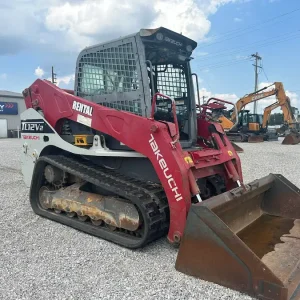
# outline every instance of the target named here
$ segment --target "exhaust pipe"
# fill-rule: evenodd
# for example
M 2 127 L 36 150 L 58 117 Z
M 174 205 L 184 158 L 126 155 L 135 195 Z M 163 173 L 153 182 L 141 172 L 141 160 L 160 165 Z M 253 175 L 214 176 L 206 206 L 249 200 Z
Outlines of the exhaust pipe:
M 189 212 L 185 230 L 180 246 L 175 267 L 180 272 L 222 285 L 241 292 L 263 299 L 275 300 L 300 299 L 300 190 L 281 175 L 271 174 L 247 185 L 247 192 L 242 188 L 237 188 L 197 204 L 193 204 Z

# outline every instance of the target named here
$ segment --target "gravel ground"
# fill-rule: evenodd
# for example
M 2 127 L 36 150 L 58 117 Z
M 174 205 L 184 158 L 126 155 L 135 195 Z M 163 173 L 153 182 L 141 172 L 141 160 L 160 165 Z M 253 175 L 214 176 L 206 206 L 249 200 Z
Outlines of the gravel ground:
M 189 277 L 177 272 L 174 268 L 177 250 L 172 248 L 164 238 L 139 251 L 131 251 L 35 215 L 32 211 L 28 199 L 28 190 L 22 180 L 19 159 L 21 141 L 16 139 L 0 140 L 0 193 L 1 197 L 0 212 L 0 299 L 152 299 L 235 299 L 244 300 L 252 298 L 214 284 Z M 273 172 L 282 174 L 295 184 L 300 186 L 300 169 L 297 164 L 300 156 L 300 145 L 290 146 L 284 146 L 277 142 L 268 142 L 259 144 L 241 144 L 246 152 L 240 154 L 243 166 L 244 182 L 248 182 Z

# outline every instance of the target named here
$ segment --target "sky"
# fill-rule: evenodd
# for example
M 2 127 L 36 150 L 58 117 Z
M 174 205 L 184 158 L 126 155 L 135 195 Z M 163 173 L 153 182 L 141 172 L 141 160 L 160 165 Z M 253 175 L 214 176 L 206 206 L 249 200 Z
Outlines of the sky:
M 52 65 L 57 75 L 59 87 L 73 89 L 76 59 L 80 51 L 87 46 L 106 41 L 136 32 L 143 28 L 155 28 L 163 26 L 187 36 L 197 41 L 198 45 L 193 54 L 192 69 L 199 76 L 200 95 L 208 97 L 213 96 L 231 101 L 235 101 L 246 94 L 254 91 L 254 71 L 252 54 L 258 53 L 262 57 L 259 78 L 259 88 L 266 86 L 275 81 L 283 82 L 287 94 L 290 98 L 293 106 L 300 108 L 300 80 L 298 75 L 300 68 L 300 0 L 155 0 L 151 1 L 139 0 L 46 0 L 0 0 L 0 12 L 2 25 L 0 32 L 0 90 L 21 92 L 38 78 L 50 79 Z M 275 99 L 269 98 L 258 103 L 258 112 Z

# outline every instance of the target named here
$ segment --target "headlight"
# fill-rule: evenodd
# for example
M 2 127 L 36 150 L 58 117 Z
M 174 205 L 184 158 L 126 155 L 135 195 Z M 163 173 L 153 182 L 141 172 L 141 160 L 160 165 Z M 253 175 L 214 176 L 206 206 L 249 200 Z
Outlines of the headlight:
M 161 34 L 160 32 L 156 34 L 156 38 L 160 41 L 162 41 L 164 37 L 162 33 Z
M 192 52 L 193 49 L 191 45 L 187 45 L 186 48 L 186 49 L 188 52 Z

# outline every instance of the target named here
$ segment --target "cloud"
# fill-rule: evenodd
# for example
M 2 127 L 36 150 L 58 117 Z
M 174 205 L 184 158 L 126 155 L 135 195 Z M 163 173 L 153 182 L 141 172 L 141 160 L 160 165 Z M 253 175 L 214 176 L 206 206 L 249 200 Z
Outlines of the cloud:
M 15 54 L 19 51 L 39 47 L 46 51 L 77 52 L 87 46 L 136 32 L 141 28 L 148 28 L 160 26 L 164 26 L 198 41 L 205 38 L 211 27 L 209 16 L 215 13 L 220 7 L 229 3 L 240 2 L 240 0 L 155 0 L 148 2 L 141 0 L 74 0 L 70 1 L 62 0 L 51 0 L 45 1 L 35 0 L 29 1 L 11 0 L 8 4 L 0 6 L 1 22 L 6 25 L 6 30 L 0 31 L 0 55 Z M 15 26 L 15 20 L 18 20 L 18 26 Z
M 208 90 L 205 88 L 201 88 L 199 91 L 200 94 L 201 104 L 203 103 L 203 95 L 205 98 L 204 102 L 205 100 L 206 102 L 209 98 L 214 97 L 223 100 L 235 103 L 239 98 L 235 93 L 213 93 L 213 92 Z M 231 109 L 232 107 L 231 105 L 227 105 L 228 109 Z
M 238 2 L 242 3 L 245 0 L 200 0 L 202 1 L 197 1 L 198 5 L 199 8 L 207 15 L 213 14 L 216 13 L 219 8 L 224 5 L 231 3 Z M 160 0 L 162 1 L 164 0 Z
M 75 80 L 75 76 L 73 73 L 72 75 L 68 75 L 61 77 L 57 77 L 57 85 L 60 86 L 63 84 L 67 86 L 69 86 L 72 82 L 73 84 Z
M 211 24 L 207 17 L 208 13 L 205 12 L 196 1 L 192 0 L 172 0 L 164 1 L 154 1 L 154 9 L 157 15 L 157 16 L 153 21 L 151 25 L 155 27 L 163 26 L 182 34 L 186 35 L 193 39 L 198 40 L 204 38 L 207 33 L 209 32 Z M 213 1 L 209 1 L 212 3 Z
M 6 80 L 7 78 L 7 74 L 6 73 L 2 73 L 1 75 L 0 73 L 0 79 L 2 80 Z
M 69 87 L 72 85 L 74 85 L 75 78 L 75 74 L 69 74 L 71 75 L 59 76 L 56 79 L 56 85 L 62 88 Z M 48 77 L 47 80 L 52 81 L 52 78 Z M 75 87 L 73 86 L 71 87 L 73 88 Z
M 136 32 L 140 26 L 148 25 L 155 17 L 155 12 L 153 7 L 143 1 L 137 0 L 125 0 L 121 2 L 117 0 L 102 0 L 98 1 L 88 0 L 87 1 L 67 2 L 50 7 L 47 12 L 44 21 L 44 25 L 49 32 L 59 38 L 67 41 L 78 50 L 86 46 L 96 43 L 105 41 Z M 47 36 L 45 36 L 43 41 L 47 41 Z M 121 21 L 122 26 L 119 25 Z
M 64 85 L 68 77 L 74 70 L 76 59 L 79 52 L 87 46 L 115 39 L 125 35 L 137 32 L 142 28 L 153 28 L 157 26 L 164 26 L 190 37 L 198 42 L 208 40 L 207 36 L 211 27 L 210 17 L 217 12 L 219 8 L 230 3 L 241 3 L 242 0 L 155 0 L 148 2 L 141 0 L 74 0 L 70 1 L 64 0 L 49 0 L 45 1 L 37 0 L 10 0 L 0 5 L 1 22 L 5 25 L 5 30 L 0 31 L 0 55 L 16 55 L 23 51 L 26 56 L 43 58 L 37 63 L 43 62 L 42 66 L 43 70 L 49 70 L 54 63 L 58 66 L 60 71 L 58 75 L 63 79 L 59 84 Z M 40 71 L 36 76 L 49 76 L 46 71 L 41 75 Z M 201 52 L 197 55 L 203 56 L 207 54 Z M 30 68 L 35 69 L 37 62 Z M 73 84 L 71 79 L 67 85 Z
M 38 66 L 35 70 L 34 74 L 38 77 L 40 78 L 43 77 L 43 76 L 45 73 L 43 69 Z
M 243 20 L 241 18 L 235 17 L 234 20 L 234 22 L 241 22 Z

